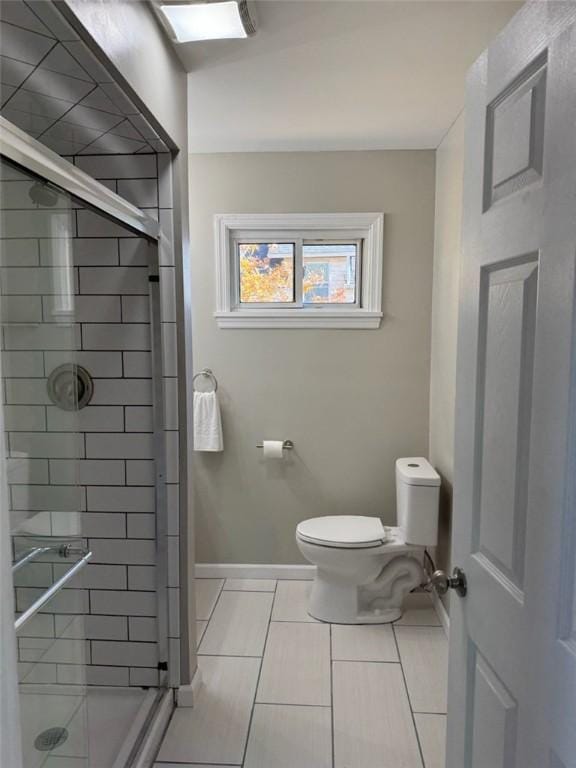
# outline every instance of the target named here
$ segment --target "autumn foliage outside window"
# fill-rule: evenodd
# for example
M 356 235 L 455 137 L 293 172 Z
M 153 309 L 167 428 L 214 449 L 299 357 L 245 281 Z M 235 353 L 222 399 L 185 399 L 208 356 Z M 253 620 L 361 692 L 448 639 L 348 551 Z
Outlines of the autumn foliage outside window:
M 295 243 L 242 243 L 238 245 L 240 303 L 274 303 L 294 304 L 296 300 L 295 281 Z M 357 244 L 303 244 L 302 283 L 302 300 L 304 304 L 319 303 L 353 304 L 356 300 L 356 278 Z
M 240 302 L 245 303 L 289 303 L 294 301 L 294 244 L 259 243 L 255 244 L 239 244 L 240 273 Z

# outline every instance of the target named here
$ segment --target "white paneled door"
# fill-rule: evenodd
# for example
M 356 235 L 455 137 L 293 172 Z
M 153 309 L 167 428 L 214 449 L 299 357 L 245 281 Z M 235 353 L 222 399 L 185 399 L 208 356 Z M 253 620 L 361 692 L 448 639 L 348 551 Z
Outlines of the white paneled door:
M 502 34 L 472 68 L 467 85 L 467 105 L 463 258 L 458 356 L 453 562 L 464 569 L 469 584 L 466 597 L 452 595 L 447 768 L 576 768 L 576 623 L 574 606 L 576 523 L 576 357 L 575 353 L 576 199 L 576 3 L 532 2 L 525 5 Z

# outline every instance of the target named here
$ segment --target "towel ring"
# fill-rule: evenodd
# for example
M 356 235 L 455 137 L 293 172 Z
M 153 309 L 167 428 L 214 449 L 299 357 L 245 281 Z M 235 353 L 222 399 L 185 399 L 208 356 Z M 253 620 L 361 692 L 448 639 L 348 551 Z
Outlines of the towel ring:
M 218 388 L 218 382 L 211 369 L 206 368 L 194 375 L 192 380 L 193 386 L 196 379 L 200 377 L 205 377 L 209 378 L 212 383 L 214 388 L 213 391 L 216 392 Z

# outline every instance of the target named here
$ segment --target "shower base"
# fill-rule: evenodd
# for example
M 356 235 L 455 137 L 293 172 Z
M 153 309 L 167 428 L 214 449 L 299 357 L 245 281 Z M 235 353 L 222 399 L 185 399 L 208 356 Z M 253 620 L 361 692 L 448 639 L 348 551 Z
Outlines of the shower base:
M 26 768 L 123 768 L 157 699 L 157 689 L 151 689 L 90 686 L 84 689 L 74 686 L 23 684 L 21 688 L 21 698 L 23 734 L 23 761 Z M 42 743 L 41 737 L 47 730 L 55 728 L 67 730 L 67 737 L 51 750 L 37 749 Z

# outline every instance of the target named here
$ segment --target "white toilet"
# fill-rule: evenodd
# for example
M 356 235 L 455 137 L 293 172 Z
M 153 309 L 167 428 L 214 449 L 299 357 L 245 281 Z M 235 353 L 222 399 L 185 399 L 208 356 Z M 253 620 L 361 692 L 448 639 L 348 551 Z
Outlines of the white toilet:
M 329 516 L 310 519 L 297 525 L 296 540 L 303 557 L 318 567 L 311 591 L 308 611 L 311 616 L 326 622 L 348 624 L 387 623 L 401 618 L 404 596 L 424 581 L 422 564 L 424 549 L 437 544 L 438 510 L 440 476 L 424 457 L 397 459 L 396 467 L 397 527 L 385 527 L 379 518 L 358 516 Z

